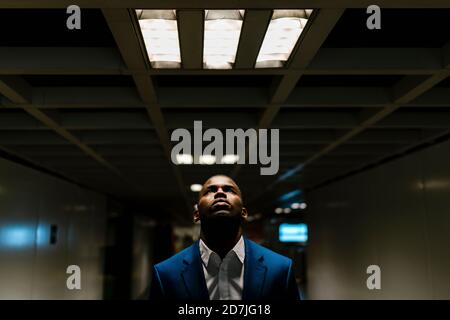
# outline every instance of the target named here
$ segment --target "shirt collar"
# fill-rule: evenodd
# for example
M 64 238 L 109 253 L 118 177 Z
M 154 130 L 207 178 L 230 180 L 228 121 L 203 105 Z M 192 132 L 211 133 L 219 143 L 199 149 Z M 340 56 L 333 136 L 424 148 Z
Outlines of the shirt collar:
M 200 239 L 199 242 L 200 255 L 204 265 L 207 267 L 209 263 L 211 254 L 213 253 L 218 254 L 216 253 L 210 249 L 202 239 Z M 238 241 L 232 249 L 236 254 L 241 263 L 244 263 L 245 253 L 245 244 L 242 234 Z

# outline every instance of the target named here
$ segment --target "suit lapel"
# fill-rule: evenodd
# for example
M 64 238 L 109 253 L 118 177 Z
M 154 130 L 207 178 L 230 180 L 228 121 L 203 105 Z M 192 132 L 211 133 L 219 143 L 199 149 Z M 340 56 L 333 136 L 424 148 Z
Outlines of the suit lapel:
M 195 300 L 209 300 L 209 296 L 203 271 L 199 250 L 199 243 L 197 240 L 191 247 L 184 257 L 183 260 L 184 265 L 181 274 L 182 278 L 190 299 Z
M 264 263 L 264 256 L 258 253 L 258 250 L 254 246 L 248 239 L 244 237 L 245 245 L 245 259 L 244 263 L 245 267 L 244 274 L 244 279 L 243 300 L 255 300 L 259 298 L 263 289 L 265 280 L 266 272 L 267 268 Z
M 259 298 L 263 289 L 267 270 L 264 261 L 264 256 L 260 254 L 251 241 L 244 237 L 245 245 L 245 255 L 244 266 L 245 264 L 244 277 L 243 300 L 255 300 Z M 185 287 L 190 299 L 195 300 L 209 300 L 209 296 L 203 271 L 199 249 L 199 243 L 197 240 L 186 253 L 183 259 L 183 268 L 181 272 L 181 276 Z

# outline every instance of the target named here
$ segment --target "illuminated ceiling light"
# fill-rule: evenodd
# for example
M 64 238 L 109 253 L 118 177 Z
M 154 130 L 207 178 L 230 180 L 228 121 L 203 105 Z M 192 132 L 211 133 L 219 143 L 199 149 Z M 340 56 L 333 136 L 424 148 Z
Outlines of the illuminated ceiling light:
M 199 158 L 199 162 L 200 164 L 209 165 L 215 164 L 216 160 L 216 157 L 212 155 L 201 155 Z
M 298 209 L 300 209 L 300 205 L 301 207 L 300 203 L 293 203 L 292 205 L 291 203 L 291 208 L 295 210 Z
M 306 203 L 293 203 L 291 206 L 291 208 L 295 210 L 298 209 L 302 209 L 302 210 L 306 209 L 307 205 Z
M 275 211 L 276 214 L 280 214 L 283 213 L 283 209 L 281 208 L 276 208 Z
M 313 10 L 311 9 L 305 9 L 305 11 L 307 15 L 308 19 L 311 15 Z
M 227 154 L 222 157 L 221 162 L 223 164 L 233 164 L 237 163 L 239 159 L 239 155 L 231 154 Z
M 289 208 L 284 208 L 283 211 L 284 213 L 289 214 L 291 211 L 291 209 Z
M 235 61 L 245 10 L 205 10 L 204 39 L 203 61 L 205 69 L 231 69 Z
M 255 68 L 278 68 L 284 66 L 284 64 L 289 58 L 312 12 L 312 10 L 298 9 L 300 10 L 274 10 L 274 11 L 257 58 Z
M 192 184 L 190 187 L 191 191 L 194 192 L 200 192 L 202 188 L 202 185 L 200 184 Z
M 153 68 L 180 68 L 181 60 L 176 14 L 176 10 L 136 10 L 136 12 L 144 41 L 149 59 Z
M 188 154 L 177 154 L 176 157 L 177 164 L 191 164 L 193 163 L 193 159 L 192 155 Z

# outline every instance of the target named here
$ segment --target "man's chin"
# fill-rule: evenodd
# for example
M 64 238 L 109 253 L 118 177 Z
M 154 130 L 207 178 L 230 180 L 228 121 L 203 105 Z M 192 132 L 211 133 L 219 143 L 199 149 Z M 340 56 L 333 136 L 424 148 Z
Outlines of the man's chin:
M 216 210 L 218 211 L 211 212 L 208 216 L 203 218 L 201 222 L 202 222 L 202 227 L 213 230 L 221 230 L 233 229 L 240 225 L 241 221 L 241 217 L 239 215 L 235 215 L 234 213 L 227 210 Z
M 229 210 L 225 210 L 221 209 L 223 210 L 218 210 L 211 212 L 211 216 L 227 217 L 231 217 L 232 215 L 232 214 Z
M 238 231 L 241 225 L 241 221 L 235 217 L 227 215 L 221 212 L 217 212 L 213 215 L 210 215 L 208 218 L 201 221 L 201 228 L 203 233 L 207 239 L 225 239 L 234 236 Z

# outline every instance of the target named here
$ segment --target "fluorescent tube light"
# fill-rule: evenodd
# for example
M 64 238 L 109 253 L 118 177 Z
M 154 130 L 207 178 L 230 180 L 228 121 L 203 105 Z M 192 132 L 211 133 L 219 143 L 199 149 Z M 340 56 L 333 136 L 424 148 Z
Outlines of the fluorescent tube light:
M 136 12 L 149 59 L 153 68 L 180 68 L 181 64 L 181 59 L 176 14 L 176 10 L 136 10 Z
M 231 69 L 235 61 L 245 10 L 205 10 L 204 39 L 203 61 L 205 69 Z
M 313 10 L 298 9 L 300 10 L 274 10 L 271 21 L 270 22 L 258 56 L 255 68 L 281 68 L 289 58 Z

